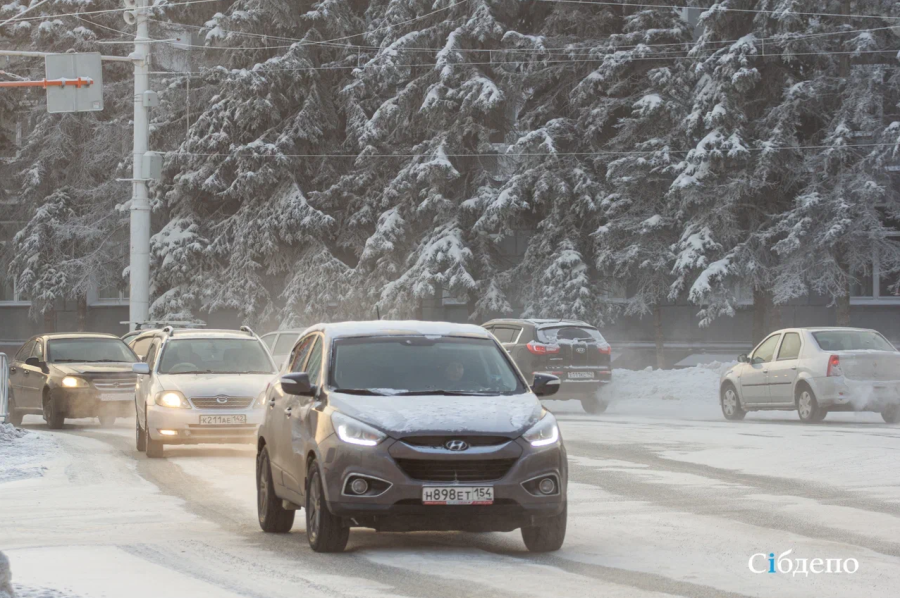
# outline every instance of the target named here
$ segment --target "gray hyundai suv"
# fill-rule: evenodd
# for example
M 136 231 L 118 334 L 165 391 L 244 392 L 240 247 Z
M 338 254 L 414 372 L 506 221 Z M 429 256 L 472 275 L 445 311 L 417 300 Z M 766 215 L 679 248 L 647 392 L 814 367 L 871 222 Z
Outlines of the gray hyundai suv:
M 552 395 L 560 385 L 557 377 L 538 373 L 531 388 L 500 344 L 481 327 L 446 323 L 378 321 L 319 325 L 309 328 L 293 349 L 282 375 L 265 392 L 266 413 L 258 438 L 257 477 L 259 524 L 264 531 L 285 533 L 291 529 L 296 509 L 305 508 L 308 543 L 317 552 L 340 552 L 346 547 L 351 526 L 366 527 L 384 531 L 511 531 L 519 528 L 529 551 L 559 550 L 566 532 L 567 456 L 555 418 L 541 406 L 538 396 Z

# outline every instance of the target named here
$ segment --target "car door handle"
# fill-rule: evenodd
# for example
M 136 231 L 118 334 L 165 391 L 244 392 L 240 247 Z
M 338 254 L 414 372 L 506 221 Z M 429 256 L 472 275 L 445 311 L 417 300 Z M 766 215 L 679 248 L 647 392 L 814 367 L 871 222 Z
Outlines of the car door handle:
M 9 370 L 10 373 L 14 373 L 18 370 L 14 367 L 10 367 Z
M 23 374 L 26 376 L 29 376 L 30 373 L 29 370 L 23 370 Z
M 274 408 L 276 402 L 275 398 L 273 398 L 269 400 L 268 405 L 269 409 Z
M 292 408 L 291 407 L 284 409 L 285 418 L 290 418 L 292 414 Z
M 765 369 L 763 370 L 762 371 L 762 372 L 767 374 L 768 372 L 769 371 Z

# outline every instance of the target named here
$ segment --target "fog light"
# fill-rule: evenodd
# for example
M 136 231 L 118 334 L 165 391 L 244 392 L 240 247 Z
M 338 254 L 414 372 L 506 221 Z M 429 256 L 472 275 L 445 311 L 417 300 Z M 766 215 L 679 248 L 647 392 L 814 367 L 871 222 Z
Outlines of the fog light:
M 359 478 L 354 478 L 350 485 L 350 488 L 353 493 L 359 495 L 365 494 L 368 490 L 369 486 L 366 480 Z
M 539 489 L 542 494 L 549 495 L 553 494 L 556 490 L 556 486 L 555 481 L 551 478 L 545 478 L 540 481 L 539 485 Z
M 177 435 L 177 431 L 171 430 L 159 430 L 160 435 L 167 436 L 175 436 Z

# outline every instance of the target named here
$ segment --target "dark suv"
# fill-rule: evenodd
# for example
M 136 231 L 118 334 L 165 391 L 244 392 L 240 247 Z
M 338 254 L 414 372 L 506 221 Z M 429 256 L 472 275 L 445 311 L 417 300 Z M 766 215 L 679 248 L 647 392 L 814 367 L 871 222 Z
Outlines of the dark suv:
M 585 411 L 591 414 L 605 412 L 609 400 L 602 395 L 601 388 L 612 380 L 611 347 L 596 328 L 582 321 L 541 319 L 494 319 L 482 326 L 493 334 L 512 357 L 529 382 L 536 373 L 548 373 L 561 378 L 561 387 L 559 393 L 554 399 L 580 400 Z

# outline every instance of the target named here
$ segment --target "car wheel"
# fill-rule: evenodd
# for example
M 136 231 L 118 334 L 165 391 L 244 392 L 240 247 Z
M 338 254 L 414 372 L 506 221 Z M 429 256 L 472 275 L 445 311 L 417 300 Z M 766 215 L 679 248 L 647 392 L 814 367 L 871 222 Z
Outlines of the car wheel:
M 43 416 L 49 429 L 59 429 L 63 428 L 65 418 L 64 415 L 59 408 L 58 402 L 48 395 L 50 394 L 45 391 L 43 398 Z
M 589 397 L 584 397 L 580 399 L 581 404 L 584 411 L 589 414 L 599 414 L 605 412 L 608 406 L 607 402 L 596 396 L 591 396 Z
M 7 422 L 16 427 L 22 426 L 21 425 L 25 414 L 17 409 L 14 397 L 11 391 L 8 397 L 8 407 Z
M 896 424 L 900 423 L 900 405 L 892 405 L 884 410 L 881 414 L 885 422 L 891 424 Z
M 821 414 L 822 410 L 818 405 L 817 401 L 813 393 L 808 387 L 804 385 L 799 388 L 797 392 L 796 402 L 799 416 L 804 423 L 814 423 L 823 420 L 825 416 Z
M 162 458 L 164 455 L 164 446 L 163 442 L 152 439 L 149 433 L 149 420 L 145 414 L 145 423 L 146 427 L 145 431 L 146 437 L 146 453 L 149 458 Z
M 139 419 L 135 416 L 135 432 L 136 448 L 138 452 L 146 452 L 147 448 L 147 433 L 140 425 Z
M 310 547 L 316 552 L 327 553 L 344 551 L 349 538 L 349 527 L 345 527 L 341 518 L 334 516 L 328 509 L 324 494 L 322 478 L 317 464 L 314 460 L 310 465 L 311 472 L 307 488 L 306 523 L 307 534 Z
M 812 421 L 819 422 L 823 421 L 826 417 L 828 413 L 828 411 L 820 408 L 817 413 L 814 420 Z
M 116 418 L 115 416 L 100 416 L 98 417 L 101 427 L 108 428 L 112 427 L 115 424 Z
M 283 509 L 281 500 L 275 494 L 270 462 L 267 448 L 263 447 L 257 458 L 257 479 L 258 517 L 260 526 L 263 531 L 269 533 L 286 533 L 290 531 L 293 525 L 295 517 L 295 510 Z
M 723 388 L 721 398 L 721 406 L 724 417 L 728 420 L 734 421 L 743 420 L 747 412 L 743 409 L 739 396 L 736 389 L 732 384 L 728 383 Z
M 530 552 L 549 552 L 559 550 L 563 544 L 566 532 L 567 520 L 567 505 L 564 504 L 563 510 L 560 514 L 545 520 L 537 526 L 525 527 L 521 529 L 522 538 L 527 548 Z

